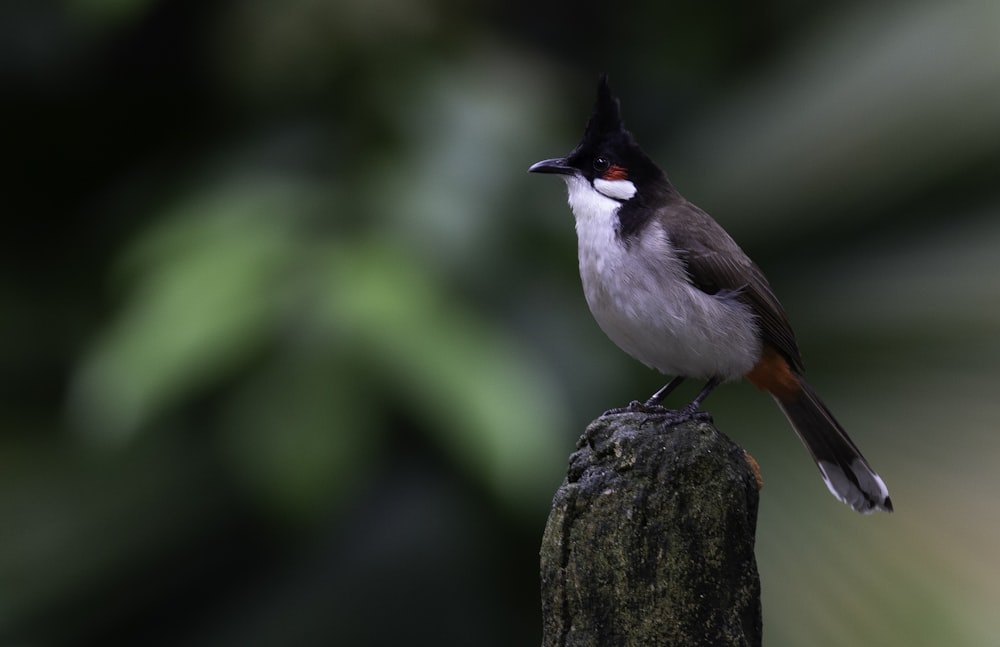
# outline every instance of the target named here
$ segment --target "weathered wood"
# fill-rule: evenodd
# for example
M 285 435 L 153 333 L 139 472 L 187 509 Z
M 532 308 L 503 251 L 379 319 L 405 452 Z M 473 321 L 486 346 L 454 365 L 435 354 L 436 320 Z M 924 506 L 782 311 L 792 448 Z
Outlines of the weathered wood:
M 642 414 L 624 414 L 597 419 L 588 427 L 569 462 L 567 478 L 556 493 L 541 547 L 543 647 L 686 646 L 760 646 L 762 631 L 759 581 L 754 553 L 759 484 L 743 450 L 710 424 L 693 422 L 669 428 Z

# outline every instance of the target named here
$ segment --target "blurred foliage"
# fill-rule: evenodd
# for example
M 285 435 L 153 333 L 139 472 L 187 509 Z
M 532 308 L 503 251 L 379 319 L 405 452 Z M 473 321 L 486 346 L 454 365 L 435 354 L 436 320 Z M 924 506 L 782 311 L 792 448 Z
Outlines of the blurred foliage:
M 0 67 L 8 110 L 0 332 L 0 523 L 0 641 L 5 644 L 482 645 L 538 644 L 537 549 L 549 502 L 578 432 L 598 412 L 653 391 L 662 380 L 620 353 L 597 330 L 578 291 L 572 221 L 560 184 L 523 173 L 531 162 L 569 151 L 583 129 L 597 72 L 609 71 L 630 127 L 687 196 L 720 219 L 768 272 L 798 331 L 811 378 L 889 484 L 898 513 L 862 519 L 831 499 L 779 413 L 752 388 L 729 386 L 709 400 L 718 425 L 758 457 L 765 477 L 758 543 L 768 645 L 983 645 L 997 635 L 999 506 L 991 490 L 998 456 L 1000 279 L 995 271 L 1000 245 L 1000 5 L 993 3 L 650 3 L 448 3 L 439 1 L 79 0 L 44 4 L 18 0 L 0 8 Z

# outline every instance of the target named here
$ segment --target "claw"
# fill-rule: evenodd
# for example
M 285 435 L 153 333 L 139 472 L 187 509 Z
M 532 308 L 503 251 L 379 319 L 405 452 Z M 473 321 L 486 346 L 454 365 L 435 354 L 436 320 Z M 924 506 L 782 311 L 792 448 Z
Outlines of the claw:
M 600 417 L 605 417 L 623 414 L 636 413 L 646 414 L 651 421 L 659 422 L 666 426 L 674 426 L 691 421 L 714 423 L 711 413 L 697 409 L 689 405 L 679 410 L 675 409 L 670 409 L 661 405 L 640 402 L 634 400 L 624 407 L 613 408 L 602 413 Z
M 690 409 L 686 406 L 684 409 L 672 411 L 664 415 L 662 421 L 665 426 L 675 426 L 692 421 L 714 423 L 713 419 L 710 413 L 695 409 Z
M 604 417 L 628 413 L 640 413 L 656 415 L 663 415 L 672 413 L 676 413 L 676 411 L 660 405 L 648 402 L 644 403 L 637 400 L 632 400 L 626 407 L 618 407 L 610 409 L 602 413 L 600 417 Z

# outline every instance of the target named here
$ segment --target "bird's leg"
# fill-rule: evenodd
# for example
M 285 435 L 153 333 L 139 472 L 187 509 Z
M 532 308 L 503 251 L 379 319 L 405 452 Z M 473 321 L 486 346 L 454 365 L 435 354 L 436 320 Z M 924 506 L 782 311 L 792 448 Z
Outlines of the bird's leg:
M 660 405 L 663 399 L 667 397 L 672 392 L 683 382 L 685 378 L 677 376 L 661 388 L 648 399 L 643 405 L 647 407 L 654 407 Z
M 660 404 L 662 400 L 679 386 L 685 380 L 679 376 L 674 378 L 662 387 L 644 402 L 634 400 L 624 407 L 617 407 L 604 412 L 601 417 L 625 413 L 651 413 L 662 415 L 677 413 L 676 411 L 668 409 Z
M 721 383 L 721 379 L 711 378 L 692 401 L 679 410 L 671 410 L 656 404 L 649 405 L 649 401 L 645 403 L 631 403 L 625 410 L 636 410 L 650 414 L 649 421 L 661 423 L 664 427 L 672 427 L 693 420 L 704 422 L 713 422 L 712 416 L 707 412 L 700 410 L 700 405 L 709 394 Z M 673 381 L 654 395 L 654 399 L 663 392 L 670 392 Z M 637 409 L 632 409 L 633 405 L 637 405 Z
M 676 424 L 693 419 L 701 421 L 711 422 L 712 418 L 710 414 L 699 409 L 706 397 L 723 381 L 719 378 L 713 376 L 705 385 L 702 389 L 691 402 L 678 411 L 679 415 L 676 420 L 671 420 L 672 424 Z

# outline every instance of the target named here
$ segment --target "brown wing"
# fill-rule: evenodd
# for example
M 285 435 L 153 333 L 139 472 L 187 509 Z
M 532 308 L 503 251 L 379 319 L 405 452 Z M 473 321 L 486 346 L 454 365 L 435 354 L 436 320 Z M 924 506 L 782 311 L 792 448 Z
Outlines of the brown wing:
M 732 239 L 722 227 L 696 206 L 682 199 L 665 210 L 663 221 L 683 260 L 693 285 L 708 294 L 730 293 L 749 306 L 757 318 L 764 341 L 778 350 L 800 372 L 804 367 L 794 334 L 783 309 L 763 273 Z

